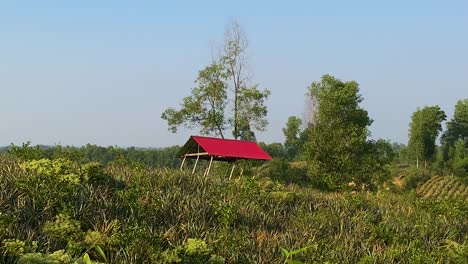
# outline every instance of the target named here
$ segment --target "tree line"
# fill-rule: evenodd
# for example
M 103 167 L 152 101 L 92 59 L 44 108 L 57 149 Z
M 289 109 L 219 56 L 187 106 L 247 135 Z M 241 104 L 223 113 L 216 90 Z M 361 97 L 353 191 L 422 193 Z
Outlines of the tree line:
M 149 167 L 162 167 L 175 168 L 180 164 L 175 154 L 179 151 L 180 146 L 174 146 L 162 148 L 135 148 L 137 147 L 122 148 L 114 146 L 105 147 L 89 144 L 81 147 L 56 145 L 54 146 L 32 146 L 30 141 L 19 146 L 13 144 L 7 147 L 0 148 L 0 153 L 6 153 L 24 160 L 55 159 L 62 158 L 80 163 L 97 162 L 106 165 L 110 163 L 126 165 L 130 164 L 137 165 L 141 165 Z
M 468 100 L 460 100 L 456 106 L 453 119 L 447 123 L 447 129 L 442 136 L 441 147 L 437 146 L 436 141 L 442 129 L 442 122 L 446 120 L 446 114 L 437 106 L 429 106 L 419 109 L 413 114 L 410 125 L 408 146 L 391 143 L 382 139 L 376 140 L 369 139 L 369 127 L 373 121 L 369 116 L 367 111 L 360 106 L 363 98 L 359 91 L 359 84 L 354 81 L 342 81 L 330 75 L 324 75 L 320 82 L 314 82 L 307 88 L 307 96 L 310 102 L 306 121 L 294 116 L 289 118 L 283 132 L 286 139 L 284 143 L 261 144 L 264 149 L 274 157 L 290 161 L 295 160 L 306 161 L 309 180 L 319 187 L 332 190 L 338 189 L 346 183 L 365 184 L 381 182 L 388 178 L 390 163 L 404 163 L 420 167 L 420 162 L 427 169 L 437 156 L 437 168 L 463 175 L 468 171 L 467 139 L 468 135 Z M 231 128 L 234 139 L 255 140 L 255 131 L 263 131 L 267 124 L 267 110 L 265 102 L 270 94 L 269 90 L 260 91 L 257 84 L 249 86 L 251 73 L 246 72 L 248 42 L 245 33 L 237 22 L 227 26 L 224 43 L 220 55 L 199 73 L 195 82 L 199 85 L 191 90 L 191 95 L 183 99 L 179 109 L 169 108 L 160 116 L 167 121 L 170 131 L 175 133 L 178 127 L 200 128 L 200 134 L 224 137 Z

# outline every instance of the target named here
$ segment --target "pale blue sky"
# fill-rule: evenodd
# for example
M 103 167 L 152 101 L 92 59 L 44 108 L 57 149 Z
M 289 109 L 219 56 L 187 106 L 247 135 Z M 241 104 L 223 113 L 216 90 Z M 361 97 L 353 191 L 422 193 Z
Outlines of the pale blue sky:
M 225 24 L 234 18 L 244 27 L 250 40 L 251 62 L 255 82 L 273 91 L 268 103 L 270 124 L 266 132 L 258 133 L 258 140 L 269 142 L 283 141 L 282 129 L 289 115 L 301 115 L 304 109 L 306 87 L 323 74 L 330 73 L 343 80 L 353 79 L 360 83 L 365 107 L 375 121 L 371 128 L 373 136 L 406 143 L 411 113 L 419 106 L 439 104 L 451 117 L 456 100 L 468 97 L 468 1 L 254 1 L 176 1 L 0 1 L 0 146 L 30 140 L 35 144 L 81 145 L 86 144 L 155 147 L 184 143 L 188 135 L 198 131 L 183 131 L 171 135 L 160 115 L 165 108 L 178 105 L 182 97 L 188 95 L 198 71 L 210 61 L 212 49 L 222 42 Z

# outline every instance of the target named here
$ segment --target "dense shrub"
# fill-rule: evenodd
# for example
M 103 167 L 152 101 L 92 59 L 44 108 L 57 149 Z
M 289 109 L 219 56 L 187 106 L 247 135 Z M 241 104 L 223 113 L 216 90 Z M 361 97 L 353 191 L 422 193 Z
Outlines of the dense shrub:
M 274 181 L 285 183 L 305 184 L 309 182 L 307 175 L 307 169 L 304 162 L 289 162 L 283 159 L 279 158 L 275 158 L 270 162 L 266 163 L 259 168 L 257 172 L 257 176 L 263 178 L 267 177 Z

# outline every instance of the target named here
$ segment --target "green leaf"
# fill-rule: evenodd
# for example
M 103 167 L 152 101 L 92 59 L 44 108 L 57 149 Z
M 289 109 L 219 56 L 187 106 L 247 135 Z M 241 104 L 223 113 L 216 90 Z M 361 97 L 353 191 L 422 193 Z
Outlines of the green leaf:
M 291 255 L 289 251 L 287 249 L 280 247 L 282 248 L 280 248 L 283 255 L 287 258 Z
M 296 260 L 287 260 L 286 263 L 291 264 L 305 264 L 303 262 Z
M 100 246 L 96 245 L 95 248 L 96 250 L 105 261 L 107 262 L 107 259 L 105 254 Z
M 307 250 L 309 247 L 302 247 L 304 248 L 297 249 L 290 252 L 291 255 L 293 255 L 301 253 Z
M 92 262 L 88 254 L 89 253 L 85 253 L 83 256 L 83 261 L 87 264 L 92 264 Z

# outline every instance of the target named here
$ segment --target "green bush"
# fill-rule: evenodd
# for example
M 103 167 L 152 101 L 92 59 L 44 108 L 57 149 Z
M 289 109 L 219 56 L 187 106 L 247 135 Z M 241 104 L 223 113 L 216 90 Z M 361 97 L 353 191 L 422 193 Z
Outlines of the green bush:
M 404 184 L 405 182 L 404 188 L 407 190 L 412 190 L 416 189 L 417 186 L 426 181 L 431 177 L 430 172 L 424 169 L 420 169 L 412 168 L 407 170 L 406 175 L 404 179 Z
M 271 161 L 266 163 L 260 167 L 257 173 L 257 176 L 263 178 L 267 177 L 274 181 L 283 183 L 287 183 L 304 184 L 308 182 L 307 171 L 307 167 L 303 166 L 301 162 L 289 162 L 286 160 L 279 158 L 275 158 Z

